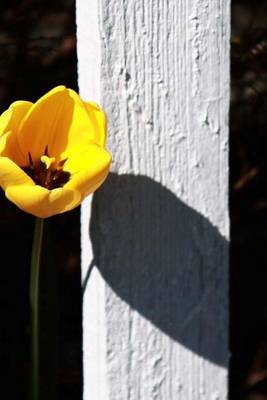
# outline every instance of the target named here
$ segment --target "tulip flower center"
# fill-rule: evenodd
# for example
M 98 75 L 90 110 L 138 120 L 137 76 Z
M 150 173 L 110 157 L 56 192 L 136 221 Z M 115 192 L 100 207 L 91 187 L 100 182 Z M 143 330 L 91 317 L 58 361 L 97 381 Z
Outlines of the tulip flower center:
M 50 190 L 61 187 L 69 181 L 71 173 L 63 170 L 64 165 L 67 159 L 62 160 L 57 163 L 54 157 L 49 157 L 46 148 L 45 153 L 40 159 L 39 161 L 33 162 L 30 152 L 29 154 L 29 166 L 22 168 L 33 180 L 36 184 L 46 188 Z

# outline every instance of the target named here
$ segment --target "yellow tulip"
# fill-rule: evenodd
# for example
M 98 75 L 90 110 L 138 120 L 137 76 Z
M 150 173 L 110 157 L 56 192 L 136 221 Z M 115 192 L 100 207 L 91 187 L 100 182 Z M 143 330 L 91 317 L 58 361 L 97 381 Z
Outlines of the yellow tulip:
M 85 197 L 96 190 L 103 182 L 107 176 L 111 160 L 110 154 L 105 150 L 106 130 L 106 118 L 104 112 L 96 104 L 82 101 L 76 92 L 63 86 L 58 86 L 43 96 L 35 103 L 24 101 L 18 101 L 12 104 L 0 117 L 0 184 L 5 192 L 6 197 L 21 209 L 38 217 L 44 218 L 73 209 L 80 204 Z

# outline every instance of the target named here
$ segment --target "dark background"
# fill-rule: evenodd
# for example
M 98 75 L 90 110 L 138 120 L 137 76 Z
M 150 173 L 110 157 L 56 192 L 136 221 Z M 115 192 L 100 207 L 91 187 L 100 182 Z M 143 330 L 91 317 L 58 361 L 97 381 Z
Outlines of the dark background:
M 75 0 L 18 1 L 0 1 L 0 110 L 1 114 L 14 100 L 27 100 L 34 101 L 60 83 L 77 91 L 76 29 L 75 20 Z M 45 229 L 45 246 L 48 250 L 43 258 L 41 274 L 42 285 L 41 294 L 42 334 L 41 343 L 42 361 L 41 359 L 42 399 L 54 400 L 58 391 L 60 399 L 80 400 L 82 396 L 82 380 L 80 258 L 79 208 L 70 212 L 47 219 Z M 6 199 L 1 190 L 0 203 L 1 269 L 0 278 L 0 340 L 1 392 L 7 399 L 27 399 L 30 360 L 29 353 L 29 270 L 34 222 L 34 217 L 21 211 Z M 51 348 L 50 354 L 46 349 Z
M 230 375 L 230 400 L 267 400 L 267 267 L 266 262 L 267 232 L 267 0 L 232 0 L 232 60 L 231 64 L 232 90 L 230 122 L 230 192 L 231 234 L 231 274 L 230 278 L 231 300 L 230 348 L 232 353 Z M 75 28 L 75 0 L 56 1 L 10 0 L 0 2 L 0 113 L 16 100 L 35 100 L 56 85 L 63 84 L 77 90 L 77 70 Z M 53 333 L 57 340 L 50 346 L 55 351 L 48 357 L 52 362 L 42 358 L 43 370 L 56 370 L 57 379 L 55 383 L 61 399 L 81 399 L 82 395 L 80 258 L 79 208 L 73 211 L 47 219 L 45 243 L 49 251 L 43 260 L 42 315 L 43 348 Z M 8 399 L 26 399 L 29 371 L 29 313 L 28 294 L 29 268 L 34 218 L 19 210 L 11 203 L 7 201 L 1 191 L 0 198 L 1 271 L 0 278 L 0 311 L 1 315 L 0 338 L 1 391 L 8 390 Z M 53 394 L 46 394 L 46 398 L 53 400 Z M 52 384 L 51 377 L 41 376 Z
M 232 62 L 231 66 L 232 88 L 230 123 L 230 191 L 231 235 L 231 329 L 230 333 L 232 354 L 230 376 L 230 400 L 267 400 L 267 255 L 267 97 L 267 1 L 232 0 Z

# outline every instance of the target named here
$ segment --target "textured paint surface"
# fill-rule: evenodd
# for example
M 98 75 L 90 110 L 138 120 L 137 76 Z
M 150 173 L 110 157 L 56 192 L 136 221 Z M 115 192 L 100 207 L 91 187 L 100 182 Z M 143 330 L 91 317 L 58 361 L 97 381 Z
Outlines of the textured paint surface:
M 228 303 L 228 125 L 229 85 L 229 0 L 99 0 L 99 23 L 101 43 L 101 96 L 109 121 L 109 148 L 113 155 L 113 172 L 101 190 L 94 196 L 90 229 L 95 269 L 106 283 L 100 301 L 106 323 L 98 324 L 97 316 L 92 322 L 102 338 L 106 354 L 104 365 L 108 400 L 226 400 L 227 394 L 228 339 L 227 313 Z M 90 400 L 90 389 L 84 400 Z M 84 219 L 83 223 L 88 226 L 89 221 Z
M 91 210 L 91 196 L 83 202 L 81 209 L 81 250 L 82 280 L 83 292 L 83 373 L 84 377 L 83 394 L 83 399 L 94 400 L 108 400 L 106 372 L 106 348 L 105 344 L 106 340 L 105 329 L 105 284 L 97 269 L 90 273 L 93 262 L 92 248 L 89 233 L 89 222 Z M 78 64 L 79 90 L 82 97 L 89 101 L 94 101 L 100 104 L 101 96 L 100 90 L 101 82 L 101 47 L 100 34 L 98 20 L 98 1 L 77 0 L 76 5 L 77 31 L 77 48 Z

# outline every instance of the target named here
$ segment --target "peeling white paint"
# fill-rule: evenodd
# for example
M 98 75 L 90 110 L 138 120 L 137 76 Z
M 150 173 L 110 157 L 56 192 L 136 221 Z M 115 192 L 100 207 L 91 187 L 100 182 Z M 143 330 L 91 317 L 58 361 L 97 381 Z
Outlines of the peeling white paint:
M 229 0 L 79 0 L 77 4 L 79 77 L 81 92 L 88 99 L 101 100 L 109 119 L 109 147 L 113 155 L 112 174 L 104 186 L 94 197 L 91 230 L 92 248 L 88 239 L 88 206 L 82 216 L 83 234 L 83 269 L 85 274 L 92 252 L 95 258 L 96 268 L 85 291 L 84 315 L 85 383 L 84 400 L 227 400 L 228 330 L 228 257 L 227 242 L 229 235 L 228 202 L 228 118 L 229 96 L 229 33 L 230 27 Z

